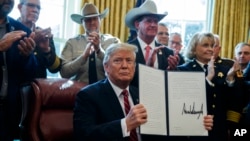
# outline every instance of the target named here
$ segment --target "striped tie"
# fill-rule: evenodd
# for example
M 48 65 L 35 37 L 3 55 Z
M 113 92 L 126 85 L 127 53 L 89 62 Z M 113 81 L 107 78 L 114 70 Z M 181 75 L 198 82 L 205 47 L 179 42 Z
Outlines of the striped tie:
M 126 90 L 124 90 L 123 89 L 122 94 L 124 98 L 124 104 L 126 116 L 128 114 L 130 110 L 130 106 L 128 98 L 128 91 Z M 136 130 L 137 129 L 133 129 L 132 131 L 131 129 L 129 141 L 138 141 Z

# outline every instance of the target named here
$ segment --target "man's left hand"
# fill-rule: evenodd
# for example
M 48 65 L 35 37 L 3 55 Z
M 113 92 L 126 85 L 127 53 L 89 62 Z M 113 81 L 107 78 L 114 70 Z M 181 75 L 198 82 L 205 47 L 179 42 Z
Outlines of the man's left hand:
M 24 37 L 24 38 L 22 41 L 21 39 L 18 45 L 18 48 L 21 54 L 25 56 L 28 56 L 34 51 L 36 44 L 34 40 L 35 33 L 33 32 L 32 32 L 29 37 Z
M 176 51 L 175 51 L 174 55 L 171 55 L 167 58 L 168 64 L 167 70 L 176 70 L 177 66 L 178 66 L 179 62 L 180 59 L 178 53 L 180 52 Z

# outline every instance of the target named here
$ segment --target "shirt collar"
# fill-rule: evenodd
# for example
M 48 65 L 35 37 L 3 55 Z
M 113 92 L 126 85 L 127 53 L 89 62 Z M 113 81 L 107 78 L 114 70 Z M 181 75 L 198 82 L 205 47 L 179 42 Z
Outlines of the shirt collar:
M 196 62 L 202 67 L 200 68 L 204 68 L 204 65 L 206 65 L 196 59 Z
M 146 44 L 139 36 L 137 38 L 139 43 L 143 49 L 145 47 L 149 44 Z M 154 40 L 148 45 L 152 47 L 150 48 L 154 48 L 155 46 L 155 40 Z
M 121 93 L 121 92 L 124 90 L 120 88 L 113 83 L 111 82 L 113 81 L 110 81 L 109 77 L 108 80 L 110 82 L 111 86 L 115 92 L 117 96 L 118 97 L 119 97 Z M 129 85 L 126 89 L 129 93 Z

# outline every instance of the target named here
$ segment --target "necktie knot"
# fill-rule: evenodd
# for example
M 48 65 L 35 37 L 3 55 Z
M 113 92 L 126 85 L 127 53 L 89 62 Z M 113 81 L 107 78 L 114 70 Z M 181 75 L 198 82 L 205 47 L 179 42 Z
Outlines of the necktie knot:
M 148 44 L 145 48 L 146 51 L 150 51 L 151 49 L 151 48 Z
M 124 96 L 128 96 L 128 92 L 125 88 L 125 90 L 123 90 L 121 94 Z

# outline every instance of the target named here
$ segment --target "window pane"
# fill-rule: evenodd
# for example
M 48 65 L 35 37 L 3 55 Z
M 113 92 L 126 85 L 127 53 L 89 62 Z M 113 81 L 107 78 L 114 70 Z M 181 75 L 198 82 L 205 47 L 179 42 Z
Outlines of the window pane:
M 169 28 L 169 32 L 178 32 L 182 34 L 183 44 L 184 48 L 185 47 L 190 39 L 193 35 L 194 33 L 203 31 L 207 31 L 207 11 L 208 4 L 207 0 L 154 0 L 157 4 L 158 9 L 160 13 L 168 12 L 168 14 L 161 22 L 166 22 Z
M 50 27 L 52 28 L 52 32 L 55 38 L 56 37 L 58 38 L 62 37 L 62 24 L 60 24 L 64 22 L 62 22 L 64 11 L 64 0 L 41 0 L 41 8 L 39 18 L 37 22 L 36 21 L 36 26 L 38 26 L 44 28 Z M 17 7 L 18 3 L 19 5 L 20 0 L 15 0 L 15 6 L 10 14 L 10 16 L 16 19 L 19 17 L 20 17 L 20 13 Z

